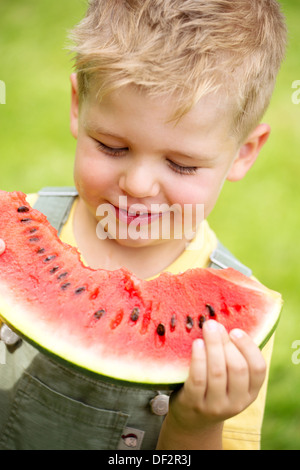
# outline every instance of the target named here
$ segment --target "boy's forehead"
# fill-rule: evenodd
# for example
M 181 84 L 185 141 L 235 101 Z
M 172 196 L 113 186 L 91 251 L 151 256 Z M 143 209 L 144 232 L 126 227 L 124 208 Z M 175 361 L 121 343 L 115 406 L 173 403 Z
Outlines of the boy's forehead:
M 217 127 L 231 134 L 230 130 L 233 117 L 233 106 L 229 98 L 221 95 L 221 93 L 208 95 L 201 98 L 198 103 L 178 120 L 171 119 L 176 109 L 176 96 L 164 95 L 156 96 L 152 96 L 146 91 L 134 86 L 127 86 L 111 92 L 100 99 L 94 99 L 97 95 L 96 90 L 91 89 L 85 103 L 86 114 L 90 116 L 89 125 L 93 124 L 94 127 L 98 127 L 97 120 L 102 121 L 101 116 L 114 120 L 118 116 L 119 123 L 123 119 L 139 122 L 139 124 L 146 123 L 157 123 L 158 126 L 164 126 L 177 131 L 182 130 L 208 131 Z

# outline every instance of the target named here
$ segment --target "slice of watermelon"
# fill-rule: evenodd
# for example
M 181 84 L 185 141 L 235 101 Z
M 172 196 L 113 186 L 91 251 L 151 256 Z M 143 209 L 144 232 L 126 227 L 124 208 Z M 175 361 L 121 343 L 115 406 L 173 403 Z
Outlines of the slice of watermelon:
M 23 193 L 0 191 L 1 214 L 0 219 L 0 237 L 6 242 L 6 250 L 0 257 L 0 313 L 2 320 L 40 349 L 82 369 L 114 380 L 163 388 L 184 382 L 188 373 L 192 342 L 202 336 L 203 321 L 213 319 L 222 323 L 228 331 L 236 327 L 241 328 L 251 335 L 260 347 L 264 345 L 274 330 L 279 318 L 282 303 L 280 295 L 234 270 L 194 269 L 178 275 L 164 273 L 150 281 L 141 281 L 125 269 L 113 271 L 94 270 L 82 264 L 79 253 L 75 248 L 62 243 L 44 215 L 30 207 Z

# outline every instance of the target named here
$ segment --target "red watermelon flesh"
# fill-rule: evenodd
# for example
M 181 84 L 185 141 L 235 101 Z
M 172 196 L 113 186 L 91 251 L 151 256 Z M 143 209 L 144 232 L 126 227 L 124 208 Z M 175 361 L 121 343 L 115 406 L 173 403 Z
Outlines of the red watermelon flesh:
M 126 269 L 112 271 L 91 269 L 83 265 L 77 249 L 63 243 L 44 215 L 30 207 L 23 193 L 0 191 L 1 214 L 0 219 L 0 237 L 6 242 L 6 250 L 0 257 L 0 315 L 4 321 L 39 348 L 82 369 L 114 380 L 158 386 L 172 386 L 185 380 L 187 376 L 193 340 L 202 336 L 203 322 L 211 318 L 223 324 L 228 331 L 237 327 L 243 329 L 252 336 L 259 346 L 263 345 L 274 330 L 279 318 L 282 303 L 280 295 L 234 270 L 193 269 L 177 275 L 165 273 L 150 281 L 139 280 Z

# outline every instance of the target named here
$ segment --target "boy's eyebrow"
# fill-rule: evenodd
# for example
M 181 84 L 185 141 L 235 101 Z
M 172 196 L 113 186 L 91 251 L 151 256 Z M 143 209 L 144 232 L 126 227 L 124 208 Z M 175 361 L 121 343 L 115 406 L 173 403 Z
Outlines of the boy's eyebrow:
M 217 156 L 213 155 L 206 154 L 202 153 L 199 152 L 194 154 L 186 152 L 182 152 L 177 150 L 174 150 L 170 149 L 170 152 L 174 155 L 181 157 L 189 158 L 193 160 L 198 160 L 202 162 L 209 161 L 211 162 L 217 159 Z
M 169 153 L 170 152 L 175 155 L 188 158 L 195 160 L 206 161 L 210 160 L 211 161 L 217 159 L 217 156 L 213 155 L 210 155 L 202 153 L 198 153 L 192 154 L 193 153 L 179 151 L 175 149 L 169 149 Z M 90 123 L 86 123 L 86 127 L 88 130 L 93 132 L 97 134 L 100 134 L 116 138 L 124 141 L 124 137 L 117 134 L 108 129 L 102 128 L 104 127 L 94 126 L 94 125 Z
M 121 140 L 125 139 L 121 136 L 107 129 L 100 127 L 92 125 L 94 124 L 86 123 L 86 127 L 88 130 L 93 132 L 97 134 L 101 134 L 117 138 Z

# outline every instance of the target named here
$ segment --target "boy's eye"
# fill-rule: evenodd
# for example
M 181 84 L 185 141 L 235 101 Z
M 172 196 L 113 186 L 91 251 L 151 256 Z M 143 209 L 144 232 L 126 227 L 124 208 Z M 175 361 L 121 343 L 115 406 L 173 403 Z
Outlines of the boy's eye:
M 106 145 L 99 141 L 96 141 L 97 143 L 98 148 L 104 153 L 111 156 L 117 156 L 124 155 L 124 153 L 129 149 L 127 148 L 116 148 L 110 147 Z
M 187 167 L 179 165 L 174 162 L 170 160 L 168 160 L 168 163 L 169 165 L 173 170 L 174 171 L 182 175 L 186 175 L 195 174 L 197 171 L 198 167 Z
M 129 150 L 126 146 L 126 148 L 116 148 L 110 147 L 101 142 L 97 140 L 96 139 L 97 147 L 104 153 L 110 156 L 122 156 Z M 198 168 L 199 167 L 193 167 L 183 166 L 179 165 L 174 162 L 170 160 L 167 160 L 169 165 L 172 169 L 174 171 L 182 175 L 186 175 L 195 174 Z

